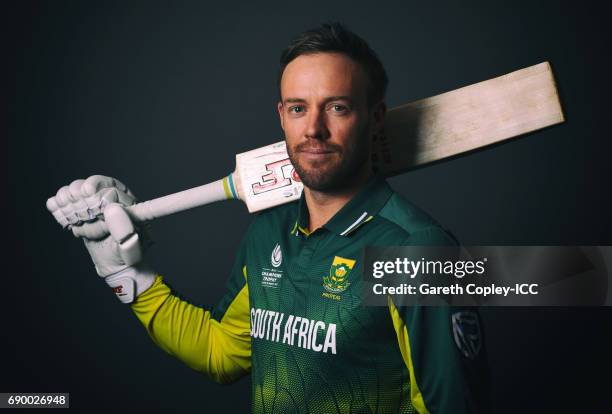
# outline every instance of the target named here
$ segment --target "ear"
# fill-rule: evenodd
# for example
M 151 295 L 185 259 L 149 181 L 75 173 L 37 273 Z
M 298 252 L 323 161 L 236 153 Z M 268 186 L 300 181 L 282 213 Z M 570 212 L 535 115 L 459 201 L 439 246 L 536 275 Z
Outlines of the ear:
M 280 100 L 277 104 L 277 110 L 279 115 L 281 127 L 283 130 L 284 132 L 284 128 L 283 105 L 281 101 Z

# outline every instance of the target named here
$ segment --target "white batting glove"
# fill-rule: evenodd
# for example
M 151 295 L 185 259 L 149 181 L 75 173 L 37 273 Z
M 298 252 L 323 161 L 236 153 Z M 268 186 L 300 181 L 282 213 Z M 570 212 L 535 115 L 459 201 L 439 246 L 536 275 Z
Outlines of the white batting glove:
M 48 199 L 47 207 L 61 226 L 71 230 L 75 237 L 82 238 L 95 266 L 97 272 L 108 284 L 123 303 L 131 303 L 139 295 L 151 286 L 155 279 L 155 273 L 148 269 L 142 262 L 143 245 L 149 241 L 143 242 L 127 212 L 124 208 L 136 203 L 136 199 L 126 186 L 117 179 L 100 175 L 95 175 L 85 179 L 74 180 L 70 185 L 60 188 L 55 196 Z M 139 229 L 142 235 L 145 229 Z

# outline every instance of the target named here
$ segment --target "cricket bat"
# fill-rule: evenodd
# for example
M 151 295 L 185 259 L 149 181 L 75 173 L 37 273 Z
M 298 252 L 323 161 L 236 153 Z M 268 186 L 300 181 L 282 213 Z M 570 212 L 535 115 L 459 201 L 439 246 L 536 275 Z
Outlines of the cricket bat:
M 373 165 L 376 171 L 386 176 L 392 176 L 426 164 L 480 148 L 563 122 L 564 118 L 550 65 L 547 61 L 508 74 L 394 108 L 387 112 L 384 133 L 373 140 Z M 133 220 L 146 221 L 222 200 L 238 199 L 244 202 L 251 213 L 296 200 L 300 197 L 303 186 L 287 155 L 285 141 L 273 144 L 236 155 L 236 170 L 228 176 L 215 182 L 130 206 L 126 209 Z

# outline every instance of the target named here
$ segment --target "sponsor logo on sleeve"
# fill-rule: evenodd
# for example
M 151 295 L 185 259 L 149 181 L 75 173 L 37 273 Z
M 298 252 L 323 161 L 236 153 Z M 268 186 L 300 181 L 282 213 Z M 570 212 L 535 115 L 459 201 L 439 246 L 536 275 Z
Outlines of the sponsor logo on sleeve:
M 478 317 L 476 313 L 472 311 L 460 311 L 452 314 L 452 325 L 454 340 L 461 353 L 468 359 L 475 359 L 479 353 L 482 346 L 481 332 Z

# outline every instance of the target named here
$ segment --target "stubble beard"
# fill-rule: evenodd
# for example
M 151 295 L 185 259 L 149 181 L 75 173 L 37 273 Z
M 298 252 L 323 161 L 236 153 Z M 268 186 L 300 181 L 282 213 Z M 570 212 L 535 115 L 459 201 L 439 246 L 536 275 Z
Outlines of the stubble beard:
M 367 128 L 364 128 L 352 145 L 345 148 L 322 141 L 306 142 L 299 144 L 293 148 L 287 146 L 288 155 L 303 184 L 310 189 L 321 192 L 333 192 L 340 191 L 364 175 L 364 168 L 367 168 L 370 150 L 371 140 L 367 133 Z M 302 151 L 314 147 L 319 148 L 333 152 L 329 159 L 319 162 L 302 161 L 299 156 Z

